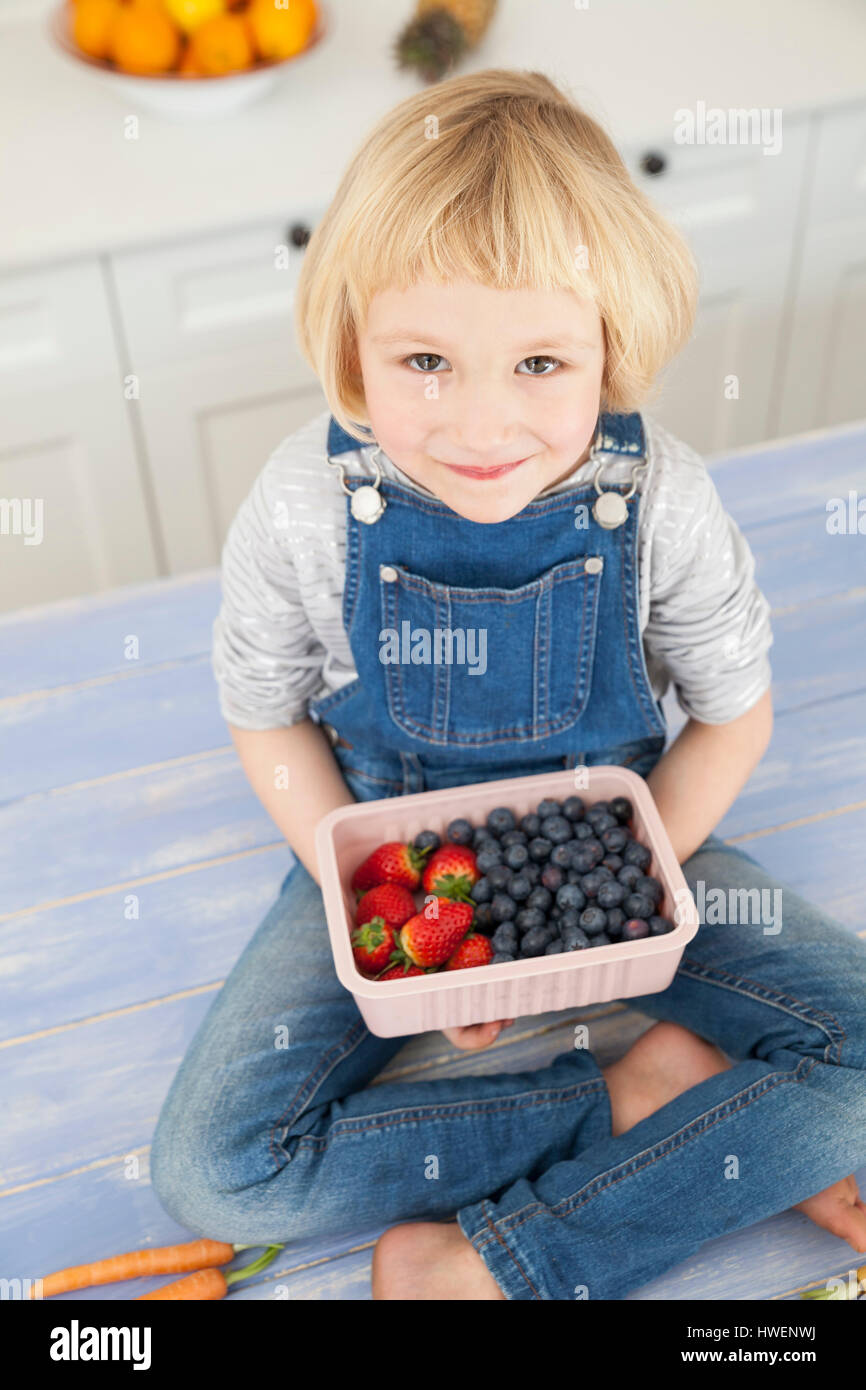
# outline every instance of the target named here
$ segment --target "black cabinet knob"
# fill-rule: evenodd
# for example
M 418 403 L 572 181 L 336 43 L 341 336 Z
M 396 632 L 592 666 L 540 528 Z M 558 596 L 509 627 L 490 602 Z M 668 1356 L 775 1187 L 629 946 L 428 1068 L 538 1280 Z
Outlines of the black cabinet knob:
M 290 245 L 301 248 L 305 247 L 309 241 L 312 233 L 311 228 L 304 223 L 300 222 L 295 222 L 288 227 L 287 239 Z
M 648 175 L 655 176 L 659 175 L 666 169 L 667 161 L 663 155 L 653 151 L 649 151 L 642 156 L 640 163 L 640 167 L 643 172 Z

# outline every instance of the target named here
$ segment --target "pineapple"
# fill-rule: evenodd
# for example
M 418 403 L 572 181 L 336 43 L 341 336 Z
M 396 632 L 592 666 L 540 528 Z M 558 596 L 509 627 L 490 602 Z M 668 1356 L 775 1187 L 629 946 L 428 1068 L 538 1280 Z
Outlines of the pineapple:
M 399 67 L 414 68 L 427 83 L 440 80 L 467 50 L 477 44 L 487 29 L 496 8 L 496 0 L 416 0 L 415 14 L 396 41 L 395 54 Z

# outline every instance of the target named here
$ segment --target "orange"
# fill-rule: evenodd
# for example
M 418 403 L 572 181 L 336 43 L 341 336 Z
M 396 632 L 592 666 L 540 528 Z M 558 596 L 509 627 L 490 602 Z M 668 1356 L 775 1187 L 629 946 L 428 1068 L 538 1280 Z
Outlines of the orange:
M 179 75 L 186 78 L 194 78 L 202 76 L 190 52 L 189 46 L 187 46 L 177 70 Z
M 213 16 L 223 12 L 226 7 L 225 0 L 164 0 L 164 8 L 176 25 L 186 33 L 190 33 L 202 23 Z
M 72 24 L 72 35 L 77 46 L 90 56 L 98 58 L 106 58 L 109 54 L 110 35 L 113 23 L 120 8 L 118 0 L 78 0 L 73 9 Z
M 157 7 L 134 0 L 133 3 L 122 5 L 111 28 L 110 55 L 123 72 L 140 75 L 156 74 L 171 69 L 177 61 L 180 51 L 180 38 L 177 30 L 168 17 Z
M 189 44 L 190 59 L 203 75 L 213 76 L 248 68 L 254 62 L 254 52 L 245 20 L 241 15 L 221 14 L 207 20 L 191 33 Z
M 314 0 L 284 0 L 285 8 L 281 8 L 272 0 L 251 0 L 247 13 L 247 19 L 252 31 L 257 50 L 261 57 L 270 60 L 284 59 L 299 53 L 306 47 L 316 23 L 317 13 Z

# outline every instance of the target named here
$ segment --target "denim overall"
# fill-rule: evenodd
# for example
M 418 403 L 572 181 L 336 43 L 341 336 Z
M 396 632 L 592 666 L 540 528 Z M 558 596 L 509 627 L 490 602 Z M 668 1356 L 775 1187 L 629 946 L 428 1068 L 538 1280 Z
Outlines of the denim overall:
M 664 749 L 665 721 L 648 679 L 638 619 L 637 531 L 640 494 L 626 484 L 605 484 L 605 491 L 632 492 L 623 524 L 606 530 L 591 513 L 597 494 L 592 481 L 531 501 L 518 515 L 497 524 L 481 524 L 461 517 L 436 498 L 384 479 L 379 487 L 387 505 L 375 523 L 356 520 L 346 498 L 347 554 L 343 617 L 358 677 L 310 706 L 310 718 L 325 725 L 346 782 L 360 800 L 599 763 L 618 763 L 646 776 Z M 642 420 L 638 414 L 602 414 L 597 451 L 643 460 L 645 449 Z M 331 460 L 359 445 L 332 418 L 327 442 Z M 350 491 L 369 482 L 365 477 L 348 477 L 345 484 Z
M 612 1061 L 609 1010 L 581 1012 L 591 1044 L 578 1043 L 574 1015 L 553 1026 L 521 1019 L 513 1047 L 504 1034 L 498 1059 L 436 1071 L 412 1054 L 382 1073 L 406 1039 L 372 1036 L 335 972 L 320 887 L 297 859 L 202 1022 L 163 1105 L 150 1156 L 151 1182 L 168 1214 L 199 1236 L 250 1244 L 287 1242 L 281 1272 L 369 1241 L 394 1222 L 455 1219 L 507 1300 L 619 1300 L 697 1253 L 703 1244 L 784 1211 L 866 1163 L 866 942 L 768 873 L 741 848 L 711 833 L 681 867 L 692 892 L 784 894 L 784 929 L 769 935 L 752 922 L 702 923 L 667 990 L 626 1000 L 630 1010 L 680 1024 L 719 1046 L 732 1064 L 616 1134 L 603 1062 Z M 383 481 L 386 509 L 372 525 L 348 517 L 348 561 L 344 613 L 359 676 L 312 711 L 335 730 L 334 752 L 356 797 L 366 799 L 583 763 L 620 762 L 646 776 L 662 750 L 664 725 L 647 679 L 638 627 L 635 552 L 638 494 L 631 496 L 625 523 L 607 532 L 593 520 L 591 485 L 536 499 L 512 520 L 486 526 L 463 520 L 434 499 Z M 475 676 L 457 662 L 380 662 L 380 633 L 405 621 L 413 628 L 487 629 L 486 671 Z M 602 420 L 604 450 L 641 456 L 643 445 L 639 416 L 608 416 Z M 859 1261 L 840 1240 L 830 1267 L 842 1269 Z M 779 1291 L 780 1281 L 756 1276 L 755 1298 Z M 355 441 L 331 428 L 330 453 L 355 447 Z M 704 1288 L 697 1263 L 687 1271 L 698 1299 Z M 740 1181 L 728 1181 L 730 1155 L 738 1157 Z M 573 525 L 581 505 L 589 518 L 585 530 Z M 619 1015 L 619 1028 L 635 1028 L 631 1012 Z

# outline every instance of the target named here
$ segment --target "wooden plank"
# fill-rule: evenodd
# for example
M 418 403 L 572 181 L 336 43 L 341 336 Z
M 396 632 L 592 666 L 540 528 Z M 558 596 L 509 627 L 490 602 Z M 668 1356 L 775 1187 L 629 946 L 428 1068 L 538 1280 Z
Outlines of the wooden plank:
M 290 852 L 244 776 L 233 747 L 199 759 L 183 759 L 165 768 L 68 788 L 56 795 L 36 796 L 0 808 L 0 916 L 77 894 L 119 890 L 117 886 L 224 856 L 274 845 L 285 863 L 284 874 L 291 865 Z
M 0 1040 L 63 1028 L 73 1022 L 217 983 L 225 978 L 276 898 L 287 867 L 288 849 L 278 848 L 270 853 L 231 859 L 182 878 L 160 878 L 135 889 L 138 917 L 127 917 L 131 895 L 122 891 L 84 899 L 24 918 L 17 915 L 0 924 Z M 64 1038 L 55 1032 L 56 1045 L 62 1049 Z
M 862 492 L 866 454 L 866 428 L 862 421 L 830 431 L 801 436 L 793 440 L 774 441 L 765 446 L 750 446 L 736 453 L 707 459 L 710 472 L 725 506 L 744 530 L 756 523 L 824 509 L 828 497 L 846 497 L 849 490 Z
M 138 671 L 124 678 L 0 704 L 0 742 L 5 750 L 0 778 L 0 803 L 45 791 L 227 746 L 229 734 L 218 710 L 209 658 L 199 657 L 177 665 Z M 774 644 L 770 651 L 775 708 L 781 712 L 840 697 L 866 688 L 866 588 L 827 598 L 824 602 L 784 610 L 774 619 Z
M 293 859 L 248 786 L 231 752 L 204 761 L 23 802 L 0 813 L 0 875 L 11 911 L 0 922 L 0 959 L 4 961 L 0 1038 L 30 1033 L 49 1018 L 53 1026 L 223 978 L 275 897 Z M 747 835 L 806 817 L 828 820 L 824 873 L 815 877 L 856 930 L 856 894 L 866 895 L 864 858 L 855 850 L 848 866 L 839 859 L 851 849 L 851 836 L 834 834 L 835 812 L 863 794 L 862 768 L 866 765 L 866 693 L 777 718 L 771 749 L 718 829 L 723 838 Z M 125 917 L 127 895 L 137 895 L 139 919 Z M 45 856 L 42 843 L 63 845 L 63 857 Z M 56 905 L 30 911 L 40 899 Z M 758 858 L 765 840 L 754 841 Z
M 127 674 L 91 685 L 67 687 L 25 700 L 9 700 L 0 705 L 0 742 L 4 750 L 0 779 L 0 802 L 166 760 L 230 745 L 229 733 L 217 707 L 214 681 L 208 657 L 199 656 Z
M 134 664 L 138 669 L 209 652 L 211 644 L 211 627 L 219 606 L 219 570 L 209 569 L 198 573 L 112 589 L 108 593 L 23 609 L 0 617 L 0 699 L 113 675 L 127 675 L 134 663 L 124 653 L 128 635 L 138 638 L 138 653 Z

